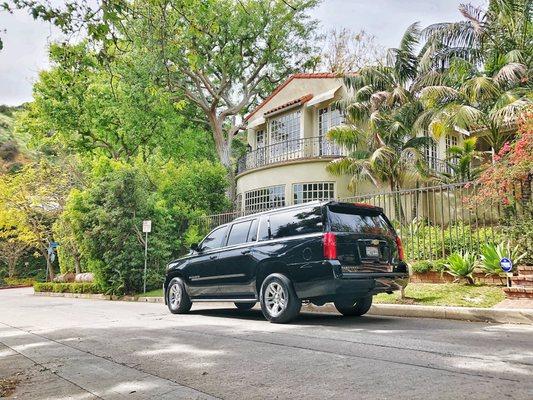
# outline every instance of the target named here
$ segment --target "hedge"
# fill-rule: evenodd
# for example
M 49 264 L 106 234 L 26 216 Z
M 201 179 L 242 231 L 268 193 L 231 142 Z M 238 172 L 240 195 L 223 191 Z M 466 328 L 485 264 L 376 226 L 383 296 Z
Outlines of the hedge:
M 98 285 L 94 283 L 65 283 L 37 282 L 33 285 L 35 292 L 43 292 L 66 293 L 74 293 L 97 294 L 102 293 L 102 291 Z

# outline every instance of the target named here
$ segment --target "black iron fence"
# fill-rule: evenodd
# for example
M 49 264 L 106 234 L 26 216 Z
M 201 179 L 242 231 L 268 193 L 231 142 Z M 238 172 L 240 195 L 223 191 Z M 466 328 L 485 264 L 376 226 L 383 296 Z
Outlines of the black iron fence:
M 471 202 L 478 189 L 478 183 L 458 183 L 454 184 L 408 189 L 391 192 L 360 195 L 336 200 L 350 202 L 361 202 L 381 207 L 394 225 L 403 242 L 408 258 L 412 260 L 428 259 L 433 260 L 444 258 L 456 251 L 468 250 L 478 252 L 483 243 L 506 241 L 505 229 L 514 219 L 518 219 L 526 212 L 531 212 L 531 203 L 530 196 L 527 204 L 518 205 L 514 210 L 512 215 L 497 202 L 481 205 Z M 205 230 L 230 221 L 246 214 L 244 211 L 207 216 L 200 222 Z

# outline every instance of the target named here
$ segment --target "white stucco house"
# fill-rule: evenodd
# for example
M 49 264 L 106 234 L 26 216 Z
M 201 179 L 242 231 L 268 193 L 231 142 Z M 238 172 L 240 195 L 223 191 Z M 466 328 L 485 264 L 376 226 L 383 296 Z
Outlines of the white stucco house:
M 310 201 L 334 198 L 344 198 L 356 195 L 381 191 L 369 183 L 358 184 L 357 193 L 353 193 L 348 190 L 349 176 L 335 176 L 327 172 L 326 165 L 334 159 L 346 155 L 346 150 L 327 140 L 326 133 L 332 127 L 343 123 L 343 116 L 332 104 L 347 94 L 342 77 L 334 73 L 303 73 L 293 75 L 280 85 L 246 117 L 249 151 L 239 160 L 236 181 L 237 211 L 252 212 Z M 462 140 L 460 133 L 441 138 L 439 142 L 427 149 L 428 164 L 435 169 L 445 168 L 444 161 L 447 147 L 458 144 Z

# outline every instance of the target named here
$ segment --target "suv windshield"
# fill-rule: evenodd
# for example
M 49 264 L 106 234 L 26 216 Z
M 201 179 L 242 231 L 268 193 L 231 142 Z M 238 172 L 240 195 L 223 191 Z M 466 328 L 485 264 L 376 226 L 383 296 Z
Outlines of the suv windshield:
M 345 232 L 363 234 L 392 235 L 391 228 L 380 212 L 376 210 L 366 210 L 352 207 L 330 206 L 328 214 L 329 218 L 330 228 L 332 232 Z

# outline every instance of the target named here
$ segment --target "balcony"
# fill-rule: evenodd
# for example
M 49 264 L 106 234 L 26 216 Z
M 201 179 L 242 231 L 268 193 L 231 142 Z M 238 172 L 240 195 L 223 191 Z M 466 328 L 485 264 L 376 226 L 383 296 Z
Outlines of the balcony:
M 288 140 L 262 147 L 247 153 L 237 161 L 237 175 L 246 171 L 266 166 L 298 160 L 318 158 L 326 158 L 333 159 L 347 155 L 348 151 L 338 145 L 333 143 L 322 137 L 312 137 L 300 139 Z
M 348 155 L 349 151 L 338 145 L 322 137 L 311 137 L 302 139 L 288 140 L 262 147 L 247 153 L 238 160 L 237 167 L 237 174 L 258 168 L 264 167 L 269 165 L 282 164 L 290 161 L 321 158 L 332 159 Z M 451 173 L 452 171 L 444 160 L 432 157 L 427 157 L 426 160 L 429 169 L 438 173 Z

